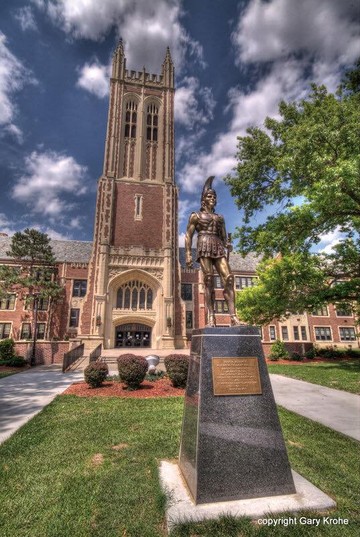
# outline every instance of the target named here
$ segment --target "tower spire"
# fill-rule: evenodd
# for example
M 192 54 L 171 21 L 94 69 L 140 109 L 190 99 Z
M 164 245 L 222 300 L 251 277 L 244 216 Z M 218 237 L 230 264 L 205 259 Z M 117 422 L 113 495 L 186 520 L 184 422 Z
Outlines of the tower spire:
M 164 61 L 162 67 L 162 72 L 163 78 L 165 85 L 169 87 L 174 88 L 174 65 L 172 60 L 169 45 L 166 50 L 166 53 Z
M 112 70 L 112 78 L 123 78 L 125 74 L 126 63 L 126 59 L 124 51 L 123 41 L 120 36 L 118 44 L 115 50 L 113 55 Z

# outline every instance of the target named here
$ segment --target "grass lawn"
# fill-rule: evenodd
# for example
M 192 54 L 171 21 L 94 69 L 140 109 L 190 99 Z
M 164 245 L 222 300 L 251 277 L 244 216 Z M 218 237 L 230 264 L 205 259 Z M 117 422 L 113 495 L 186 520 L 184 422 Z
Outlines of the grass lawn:
M 98 398 L 80 398 L 73 396 L 58 396 L 52 403 L 0 447 L 0 537 L 158 537 L 166 535 L 164 524 L 164 498 L 158 483 L 158 460 L 176 458 L 178 451 L 183 405 L 183 398 L 144 399 Z M 244 519 L 225 518 L 219 521 L 196 524 L 185 524 L 175 529 L 174 536 L 242 537 L 285 536 L 290 535 L 358 536 L 360 529 L 360 517 L 358 509 L 360 498 L 360 477 L 358 469 L 358 443 L 322 426 L 284 410 L 279 409 L 292 467 L 336 500 L 338 507 L 331 517 L 350 518 L 350 526 L 331 526 L 321 525 L 316 529 L 306 526 L 268 528 Z
M 360 360 L 351 360 L 353 361 L 316 362 L 312 364 L 307 364 L 298 363 L 289 365 L 277 364 L 268 364 L 269 372 L 286 376 L 332 388 L 346 391 L 351 393 L 360 394 Z

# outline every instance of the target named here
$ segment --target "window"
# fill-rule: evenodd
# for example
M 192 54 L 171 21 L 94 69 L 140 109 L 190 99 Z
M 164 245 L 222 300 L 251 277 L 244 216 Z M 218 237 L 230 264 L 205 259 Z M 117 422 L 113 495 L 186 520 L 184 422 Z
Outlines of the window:
M 228 313 L 228 306 L 225 300 L 215 300 L 215 313 L 220 313 L 218 314 L 224 313 Z
M 74 327 L 78 327 L 79 323 L 79 319 L 80 309 L 76 308 L 71 308 L 70 312 L 70 316 L 69 327 L 76 328 Z
M 23 339 L 30 339 L 31 337 L 31 323 L 23 323 L 21 329 L 21 333 L 20 338 Z
M 220 289 L 223 288 L 222 282 L 220 276 L 214 276 L 214 288 Z
M 158 138 L 158 108 L 156 105 L 152 104 L 147 107 L 147 117 L 146 122 L 147 126 L 146 135 L 147 140 L 150 141 L 157 142 Z
M 193 298 L 192 293 L 192 284 L 181 284 L 181 298 L 184 300 L 192 301 Z
M 298 326 L 294 326 L 293 328 L 294 338 L 295 341 L 299 341 L 300 339 L 299 332 L 299 328 Z
M 288 328 L 286 326 L 282 326 L 281 328 L 281 332 L 282 340 L 284 341 L 288 341 L 289 339 Z
M 193 312 L 191 311 L 186 311 L 186 329 L 192 329 L 193 327 Z
M 327 306 L 322 306 L 324 307 L 319 308 L 311 313 L 313 314 L 311 315 L 316 316 L 327 316 L 329 315 Z
M 130 101 L 126 103 L 125 125 L 125 138 L 136 138 L 136 133 L 137 111 L 137 105 L 134 101 Z
M 135 220 L 142 220 L 142 214 L 143 200 L 143 196 L 138 194 L 136 194 L 134 198 L 135 198 Z
M 245 288 L 254 286 L 256 283 L 256 278 L 254 277 L 244 277 L 236 276 L 235 279 L 235 288 L 238 289 L 243 289 Z
M 0 339 L 6 339 L 10 337 L 11 327 L 11 323 L 0 323 Z
M 48 309 L 49 302 L 49 298 L 42 297 L 38 297 L 37 302 L 37 307 L 38 311 L 47 311 Z M 33 310 L 34 300 L 31 300 L 31 303 L 30 301 L 25 303 L 25 310 Z
M 339 317 L 344 317 L 349 316 L 347 317 L 352 317 L 352 311 L 351 307 L 347 304 L 339 304 L 337 305 L 336 306 L 336 316 Z
M 118 289 L 117 296 L 116 308 L 121 309 L 131 309 L 135 310 L 140 309 L 152 309 L 153 299 L 153 294 L 152 290 L 149 285 L 137 280 L 133 280 L 128 282 L 124 284 Z
M 15 300 L 16 296 L 15 294 L 11 294 L 7 296 L 0 299 L 0 310 L 14 310 L 15 308 Z
M 87 287 L 87 280 L 74 280 L 73 285 L 73 291 L 72 296 L 75 297 L 83 297 L 86 295 Z
M 272 326 L 269 326 L 269 336 L 271 341 L 275 341 L 276 339 L 276 327 L 274 325 L 270 325 Z
M 353 327 L 340 327 L 339 330 L 340 336 L 340 340 L 343 341 L 355 341 L 356 339 L 355 328 Z
M 37 323 L 37 339 L 45 339 L 45 323 Z
M 307 340 L 307 333 L 306 326 L 302 326 L 300 327 L 301 331 L 301 339 L 303 340 Z
M 331 341 L 332 339 L 331 328 L 329 327 L 315 327 L 315 339 L 318 341 Z

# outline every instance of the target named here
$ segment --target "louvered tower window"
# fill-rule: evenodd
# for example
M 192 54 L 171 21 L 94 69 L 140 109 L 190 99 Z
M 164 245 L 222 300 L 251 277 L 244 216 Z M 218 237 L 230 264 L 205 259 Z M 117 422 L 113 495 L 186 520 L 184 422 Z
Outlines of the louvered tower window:
M 125 138 L 136 138 L 136 133 L 137 111 L 137 105 L 134 101 L 130 101 L 126 104 L 125 127 Z
M 158 139 L 158 107 L 153 104 L 150 104 L 147 108 L 147 140 L 150 141 L 156 142 Z

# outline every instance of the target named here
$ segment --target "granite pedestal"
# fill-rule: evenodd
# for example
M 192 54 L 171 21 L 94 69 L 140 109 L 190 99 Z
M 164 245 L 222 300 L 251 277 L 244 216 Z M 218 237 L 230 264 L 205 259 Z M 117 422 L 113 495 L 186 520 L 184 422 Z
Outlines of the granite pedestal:
M 225 328 L 206 328 L 193 331 L 189 372 L 186 393 L 179 463 L 180 470 L 195 503 L 199 504 L 292 494 L 296 492 L 261 343 L 258 329 L 249 325 Z M 242 395 L 214 395 L 214 383 L 225 378 L 225 392 L 234 390 Z M 214 373 L 215 365 L 220 373 Z M 231 379 L 232 371 L 235 378 Z M 241 360 L 235 363 L 234 359 Z

